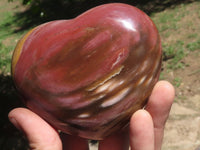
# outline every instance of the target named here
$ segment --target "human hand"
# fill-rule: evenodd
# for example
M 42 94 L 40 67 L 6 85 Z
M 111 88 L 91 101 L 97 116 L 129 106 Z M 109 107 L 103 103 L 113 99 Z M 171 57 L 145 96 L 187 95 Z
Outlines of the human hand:
M 128 150 L 130 141 L 130 146 L 132 150 L 160 150 L 162 145 L 162 141 L 164 132 L 164 127 L 170 111 L 171 105 L 172 105 L 175 93 L 172 85 L 166 81 L 159 81 L 155 86 L 150 97 L 145 109 L 137 110 L 130 119 L 129 135 L 126 131 L 112 135 L 99 142 L 99 150 Z M 16 108 L 9 113 L 9 118 L 12 123 L 20 130 L 24 133 L 28 140 L 31 149 L 34 150 L 87 150 L 89 149 L 87 140 L 82 138 L 69 135 L 61 133 L 60 134 L 46 122 L 36 114 L 29 110 L 24 108 Z

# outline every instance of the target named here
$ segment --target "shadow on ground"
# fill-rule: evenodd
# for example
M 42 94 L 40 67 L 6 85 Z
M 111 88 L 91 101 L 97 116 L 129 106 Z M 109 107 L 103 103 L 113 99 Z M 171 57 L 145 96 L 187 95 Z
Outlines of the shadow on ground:
M 14 108 L 23 106 L 23 105 L 19 99 L 14 87 L 13 84 L 12 80 L 10 76 L 6 76 L 2 74 L 0 74 L 0 149 L 3 150 L 26 150 L 28 146 L 26 140 L 22 135 L 9 121 L 7 116 L 8 116 L 9 111 L 13 109 Z

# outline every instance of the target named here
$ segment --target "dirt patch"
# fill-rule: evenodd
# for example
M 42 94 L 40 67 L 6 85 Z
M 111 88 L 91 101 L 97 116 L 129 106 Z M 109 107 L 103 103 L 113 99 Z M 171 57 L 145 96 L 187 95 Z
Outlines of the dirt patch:
M 194 150 L 200 146 L 200 112 L 191 108 L 185 107 L 177 103 L 174 103 L 171 111 L 169 120 L 168 120 L 166 125 L 165 132 L 163 147 L 163 150 Z M 195 95 L 194 97 L 190 98 L 190 101 L 194 101 L 200 103 L 200 95 Z
M 175 85 L 176 93 L 176 98 L 171 111 L 169 119 L 166 125 L 164 141 L 163 146 L 163 150 L 200 150 L 200 63 L 199 58 L 200 54 L 200 50 L 188 54 L 182 61 L 185 65 L 185 67 L 181 69 L 170 71 L 164 70 L 164 75 L 169 81 Z
M 164 77 L 165 78 L 167 78 L 167 80 L 174 84 L 176 89 L 176 99 L 182 100 L 180 102 L 182 105 L 183 103 L 187 104 L 187 103 L 186 99 L 191 96 L 193 96 L 200 93 L 200 61 L 199 63 L 200 52 L 198 49 L 196 52 L 190 53 L 185 57 L 183 58 L 182 63 L 186 64 L 185 65 L 185 67 L 181 69 L 173 70 L 170 71 L 166 70 L 163 71 Z M 166 63 L 163 64 L 166 66 Z
M 23 11 L 27 8 L 22 6 L 21 7 L 21 2 L 17 0 L 11 1 L 13 2 L 8 2 L 8 0 L 1 0 L 0 3 L 0 8 L 1 6 L 0 13 L 5 13 L 11 11 L 13 12 L 11 13 L 15 13 Z

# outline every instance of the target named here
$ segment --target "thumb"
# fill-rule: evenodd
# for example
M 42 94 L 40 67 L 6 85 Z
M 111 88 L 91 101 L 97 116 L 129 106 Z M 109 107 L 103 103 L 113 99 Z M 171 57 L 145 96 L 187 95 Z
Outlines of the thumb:
M 41 118 L 37 115 L 31 111 L 27 109 L 23 108 L 16 108 L 10 112 L 8 116 L 10 121 L 14 124 L 14 126 L 20 130 L 25 134 L 28 139 L 30 147 L 33 150 L 60 150 L 62 149 L 62 145 L 58 132 L 47 123 Z

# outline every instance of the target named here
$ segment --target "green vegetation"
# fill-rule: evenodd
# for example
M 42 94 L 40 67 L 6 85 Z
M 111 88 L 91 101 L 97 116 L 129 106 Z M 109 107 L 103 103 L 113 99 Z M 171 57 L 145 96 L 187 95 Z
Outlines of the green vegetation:
M 180 6 L 170 9 L 154 14 L 151 16 L 157 26 L 161 36 L 163 47 L 163 57 L 164 61 L 167 61 L 167 69 L 171 70 L 184 68 L 187 64 L 185 64 L 182 60 L 191 52 L 196 51 L 200 51 L 200 35 L 196 31 L 200 31 L 200 27 L 199 25 L 194 23 L 196 21 L 193 19 L 200 19 L 199 15 L 200 11 L 200 1 L 196 2 L 195 1 L 196 5 L 192 4 L 181 4 Z M 193 5 L 194 9 L 192 10 L 187 10 L 189 5 Z
M 188 50 L 192 51 L 199 50 L 200 48 L 200 40 L 197 41 L 186 44 L 188 45 L 186 46 Z
M 183 68 L 184 66 L 184 65 L 181 61 L 184 57 L 186 55 L 185 53 L 184 42 L 182 41 L 178 41 L 173 45 L 169 45 L 163 44 L 163 49 L 164 57 L 166 57 L 166 59 L 170 59 L 168 64 L 167 67 L 169 69 L 174 69 Z
M 5 47 L 0 41 L 0 73 L 4 74 L 8 73 L 6 74 L 9 74 L 10 70 L 11 54 L 11 48 Z
M 179 87 L 180 86 L 182 81 L 181 82 L 181 78 L 177 77 L 175 79 L 174 77 L 173 85 L 177 87 Z
M 23 23 L 23 20 L 19 20 L 18 22 L 15 12 L 7 11 L 3 11 L 5 9 L 10 9 L 10 7 L 13 7 L 12 9 L 16 10 L 17 8 L 11 5 L 13 4 L 11 3 L 7 3 L 7 5 L 3 7 L 4 6 L 0 6 L 2 11 L 2 13 L 0 13 L 0 53 L 0 74 L 9 75 L 10 75 L 10 66 L 12 54 L 17 42 L 26 31 L 27 33 L 27 30 L 19 31 L 18 33 L 18 29 L 20 29 L 20 25 L 24 24 Z

